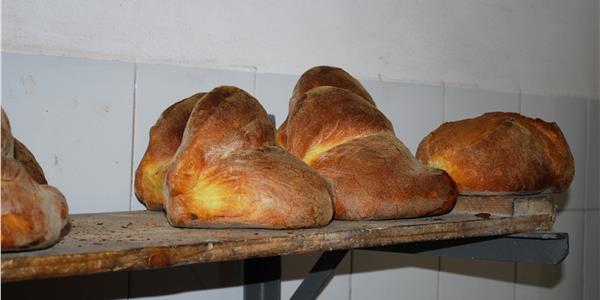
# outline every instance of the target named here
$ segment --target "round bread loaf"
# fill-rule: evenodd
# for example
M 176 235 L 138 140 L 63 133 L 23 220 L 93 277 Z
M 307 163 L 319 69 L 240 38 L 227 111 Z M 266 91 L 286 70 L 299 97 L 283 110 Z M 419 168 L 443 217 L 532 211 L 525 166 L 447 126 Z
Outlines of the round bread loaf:
M 417 158 L 427 165 L 446 171 L 456 183 L 460 194 L 493 194 L 532 193 L 549 189 L 554 192 L 562 192 L 568 188 L 574 176 L 574 161 L 568 145 L 559 127 L 554 123 L 548 123 L 540 119 L 532 119 L 516 113 L 492 112 L 474 118 L 444 123 L 426 137 L 420 144 L 417 151 Z

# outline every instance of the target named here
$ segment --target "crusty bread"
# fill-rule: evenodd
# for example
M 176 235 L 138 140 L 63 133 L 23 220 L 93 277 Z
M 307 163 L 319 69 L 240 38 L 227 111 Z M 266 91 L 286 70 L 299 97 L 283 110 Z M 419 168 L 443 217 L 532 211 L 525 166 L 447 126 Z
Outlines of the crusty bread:
M 302 162 L 275 145 L 274 126 L 267 114 L 257 100 L 242 90 L 234 87 L 224 86 L 213 89 L 196 103 L 187 123 L 181 144 L 166 175 L 165 206 L 169 222 L 174 226 L 187 227 L 243 227 L 266 228 L 300 228 L 322 226 L 330 222 L 333 213 L 331 189 L 326 180 Z
M 1 239 L 2 251 L 28 250 L 44 248 L 52 245 L 59 241 L 62 229 L 67 225 L 68 209 L 64 196 L 55 188 L 51 186 L 38 184 L 22 165 L 16 160 L 2 155 L 2 184 L 1 188 L 2 204 L 2 235 Z
M 40 184 L 48 184 L 47 180 L 41 167 L 36 160 L 34 156 L 27 147 L 18 140 L 19 139 L 14 138 L 14 158 L 21 163 L 26 170 L 32 176 L 33 180 Z
M 317 66 L 308 70 L 300 77 L 293 90 L 289 106 L 289 114 L 293 114 L 292 110 L 299 107 L 296 103 L 297 99 L 301 99 L 302 96 L 310 90 L 316 87 L 323 86 L 332 86 L 348 90 L 354 93 L 373 105 L 376 105 L 371 96 L 361 84 L 361 83 L 344 70 L 340 68 L 328 66 Z M 282 145 L 286 144 L 287 122 L 287 118 L 282 124 L 277 133 L 277 140 L 278 144 Z
M 55 188 L 46 184 L 46 180 L 41 169 L 33 156 L 25 146 L 12 137 L 8 120 L 2 109 L 2 139 L 1 176 L 1 248 L 3 252 L 12 251 L 38 249 L 48 247 L 59 241 L 63 228 L 67 225 L 68 209 L 64 196 Z
M 338 68 L 318 67 L 319 72 L 325 79 L 320 85 L 318 76 L 314 77 L 315 71 L 311 69 L 301 76 L 298 84 L 304 86 L 308 80 L 303 77 L 309 76 L 312 88 L 302 93 L 297 92 L 305 89 L 296 87 L 286 122 L 278 130 L 279 141 L 290 153 L 306 162 L 331 182 L 335 195 L 335 218 L 352 220 L 385 219 L 424 216 L 445 213 L 453 207 L 456 193 L 454 184 L 445 172 L 427 167 L 419 163 L 396 137 L 391 123 L 382 112 L 377 109 L 370 97 L 366 98 L 353 91 L 358 90 L 366 93 L 362 87 L 352 89 L 328 86 L 340 72 Z M 343 77 L 350 76 L 343 72 Z
M 1 155 L 9 157 L 14 157 L 14 139 L 11 133 L 10 123 L 6 114 L 2 108 L 1 111 Z
M 149 210 L 162 210 L 164 197 L 163 187 L 166 171 L 170 164 L 181 142 L 186 124 L 189 117 L 196 102 L 203 97 L 206 93 L 197 93 L 170 106 L 162 113 L 156 123 L 150 130 L 150 136 L 147 149 L 136 171 L 135 178 L 135 193 L 139 200 L 146 205 Z
M 540 119 L 532 119 L 516 113 L 493 112 L 474 118 L 444 123 L 430 134 L 420 143 L 417 153 L 418 159 L 432 167 L 443 169 L 453 178 L 457 185 L 459 193 L 468 194 L 529 193 L 549 189 L 555 192 L 561 192 L 567 189 L 574 176 L 574 161 L 568 145 L 559 127 L 554 123 L 547 123 Z

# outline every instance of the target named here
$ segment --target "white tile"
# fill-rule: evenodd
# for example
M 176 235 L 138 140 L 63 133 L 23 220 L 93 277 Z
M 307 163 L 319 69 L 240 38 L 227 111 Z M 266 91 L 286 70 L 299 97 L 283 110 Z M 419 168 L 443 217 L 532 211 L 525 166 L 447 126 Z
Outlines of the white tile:
M 269 114 L 275 115 L 276 123 L 278 128 L 286 118 L 288 113 L 289 101 L 294 87 L 299 77 L 295 75 L 271 74 L 258 73 L 256 76 L 256 97 L 266 109 Z
M 46 173 L 49 183 L 57 187 L 65 194 L 71 213 L 119 211 L 129 210 L 133 91 L 134 65 L 109 61 L 13 54 L 2 54 L 2 104 L 10 119 L 14 135 L 18 138 L 32 151 Z
M 600 178 L 599 174 L 600 164 L 600 149 L 599 144 L 600 134 L 599 125 L 600 113 L 599 104 L 600 100 L 596 99 L 588 99 L 587 114 L 588 131 L 587 138 L 587 160 L 585 164 L 586 170 L 586 199 L 585 208 L 588 209 L 592 208 L 596 209 L 600 208 Z
M 137 68 L 136 91 L 135 131 L 134 150 L 134 170 L 136 169 L 147 147 L 150 127 L 155 123 L 161 113 L 170 105 L 180 100 L 199 92 L 207 92 L 220 85 L 233 85 L 253 94 L 254 84 L 254 72 L 217 70 L 175 66 L 139 64 Z M 132 209 L 146 209 L 133 195 Z
M 583 299 L 588 300 L 595 300 L 600 299 L 600 210 L 585 211 L 584 248 L 584 252 L 583 257 L 584 261 L 583 268 Z
M 32 280 L 10 283 L 2 283 L 2 297 L 5 299 L 50 299 L 73 300 L 79 300 L 84 299 L 88 300 L 101 299 L 127 299 L 128 295 L 128 281 L 127 272 L 114 272 L 112 273 L 107 273 L 46 279 L 40 280 Z
M 559 209 L 580 209 L 584 208 L 585 186 L 585 179 L 586 135 L 587 101 L 584 99 L 530 95 L 522 95 L 521 107 L 521 111 L 525 116 L 540 118 L 548 122 L 556 122 L 565 136 L 575 161 L 575 175 L 570 187 L 563 202 L 559 203 Z
M 561 211 L 558 215 L 556 223 L 552 230 L 556 232 L 567 232 L 569 235 L 569 254 L 561 264 L 557 265 L 541 265 L 517 263 L 517 282 L 515 292 L 516 300 L 533 300 L 537 299 L 544 300 L 582 299 L 583 251 L 584 242 L 583 239 L 583 211 Z
M 281 299 L 289 299 L 293 294 L 319 258 L 322 253 L 310 253 L 306 254 L 285 256 L 282 257 L 281 288 Z M 344 258 L 337 267 L 335 275 L 319 295 L 318 299 L 329 299 L 333 300 L 342 299 L 349 299 L 350 281 L 350 272 L 351 256 L 348 252 Z
M 444 118 L 443 107 L 443 88 L 439 86 L 413 85 L 414 84 L 382 82 L 376 81 L 364 81 L 363 85 L 373 97 L 379 109 L 390 119 L 393 124 L 396 134 L 405 145 L 415 154 L 418 145 L 424 137 L 443 123 Z
M 437 288 L 438 258 L 405 254 L 354 250 L 351 280 L 351 299 L 356 300 L 369 300 L 376 299 L 380 300 L 391 299 L 413 299 L 434 300 L 437 296 Z
M 151 299 L 155 300 L 162 299 L 174 299 L 178 300 L 193 299 L 242 299 L 243 295 L 243 284 L 239 262 L 226 262 L 222 263 L 209 263 L 169 268 L 156 270 L 138 271 L 132 271 L 130 276 L 129 299 Z
M 453 121 L 468 118 L 476 117 L 484 113 L 497 111 L 510 112 L 519 112 L 519 95 L 516 93 L 511 93 L 490 91 L 486 91 L 475 89 L 469 89 L 454 87 L 445 87 L 445 121 Z
M 479 299 L 494 300 L 513 299 L 515 263 L 509 262 L 479 261 L 467 259 L 449 258 L 441 258 L 441 268 L 439 280 L 439 300 L 458 300 Z

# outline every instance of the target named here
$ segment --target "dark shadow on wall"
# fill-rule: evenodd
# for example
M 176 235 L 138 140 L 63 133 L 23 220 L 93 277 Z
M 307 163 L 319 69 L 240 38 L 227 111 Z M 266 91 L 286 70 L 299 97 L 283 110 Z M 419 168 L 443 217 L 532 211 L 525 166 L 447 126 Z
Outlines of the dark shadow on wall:
M 387 270 L 407 268 L 415 268 L 456 274 L 493 280 L 550 288 L 555 286 L 564 279 L 563 265 L 542 265 L 508 262 L 474 260 L 466 258 L 442 258 L 420 255 L 360 250 L 354 250 L 352 256 L 352 262 L 346 260 L 350 260 L 350 253 L 345 257 L 336 270 L 337 275 L 353 273 L 366 273 Z M 319 257 L 320 253 L 285 256 L 282 260 L 282 280 L 304 279 Z M 516 268 L 520 268 L 518 274 Z
M 241 262 L 237 261 L 231 262 L 197 264 L 186 266 L 154 270 L 136 271 L 131 271 L 129 297 L 134 298 L 156 296 L 163 296 L 185 292 L 205 290 L 237 286 L 243 286 Z
M 243 286 L 241 261 L 199 264 L 154 270 L 109 273 L 42 280 L 36 280 L 2 284 L 2 299 L 83 299 L 87 300 L 104 299 L 121 299 L 172 295 L 184 292 L 197 291 L 239 286 Z M 477 277 L 548 288 L 555 286 L 563 279 L 562 265 L 540 265 L 518 264 L 519 271 L 516 279 L 517 273 L 513 267 L 514 263 L 505 262 L 478 261 L 469 259 L 443 258 L 442 263 L 442 272 L 459 274 L 467 276 Z M 413 267 L 438 271 L 438 258 L 425 256 L 395 253 L 355 250 L 352 256 L 348 253 L 335 272 L 339 275 L 352 273 L 364 273 L 385 270 Z M 320 252 L 307 254 L 284 256 L 282 260 L 282 280 L 303 279 L 320 256 Z
M 30 299 L 58 299 L 71 300 L 80 299 L 90 300 L 103 299 L 127 299 L 128 277 L 127 272 L 116 272 L 114 273 L 109 273 L 48 279 L 44 280 L 32 280 L 20 282 L 2 284 L 2 299 L 6 300 L 13 299 L 23 300 Z
M 557 210 L 560 211 L 564 210 L 566 207 L 569 200 L 570 199 L 572 198 L 571 193 L 571 189 L 569 189 L 563 193 L 557 194 L 554 196 L 554 200 L 557 206 Z
M 519 263 L 517 265 L 518 271 L 518 275 L 516 279 L 516 283 L 520 284 L 547 288 L 551 288 L 555 286 L 559 283 L 564 279 L 564 268 L 562 264 L 556 265 L 540 265 Z
M 90 300 L 113 299 L 121 299 L 171 295 L 184 292 L 197 291 L 237 286 L 242 286 L 241 262 L 225 262 L 223 263 L 208 263 L 154 270 L 108 273 L 41 280 L 34 280 L 2 284 L 2 298 L 7 300 L 14 299 L 22 300 L 33 299 Z

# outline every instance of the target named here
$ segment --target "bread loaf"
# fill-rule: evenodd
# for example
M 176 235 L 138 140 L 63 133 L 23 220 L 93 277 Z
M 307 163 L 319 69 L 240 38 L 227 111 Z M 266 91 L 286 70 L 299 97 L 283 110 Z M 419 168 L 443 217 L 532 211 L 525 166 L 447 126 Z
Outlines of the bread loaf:
M 540 119 L 532 119 L 516 113 L 493 112 L 484 114 L 478 117 L 443 124 L 427 136 L 420 144 L 417 151 L 417 158 L 429 166 L 445 170 L 456 182 L 460 194 L 504 194 L 537 192 L 549 189 L 555 192 L 565 191 L 572 181 L 574 174 L 574 161 L 568 145 L 559 127 L 554 123 L 547 123 Z
M 135 193 L 139 200 L 150 210 L 163 210 L 164 191 L 163 187 L 165 178 L 166 171 L 170 164 L 181 142 L 186 124 L 189 117 L 196 102 L 203 97 L 206 93 L 198 93 L 168 107 L 160 116 L 158 120 L 150 130 L 150 136 L 147 149 L 136 171 L 135 178 Z
M 242 90 L 234 87 L 224 86 L 213 89 L 196 103 L 187 123 L 181 144 L 166 174 L 165 207 L 169 221 L 173 226 L 188 227 L 213 227 L 300 228 L 322 226 L 330 222 L 333 213 L 331 189 L 326 180 L 305 164 L 276 145 L 274 125 L 258 101 Z
M 456 192 L 453 182 L 445 172 L 427 167 L 419 163 L 395 135 L 391 122 L 376 107 L 372 99 L 360 84 L 346 73 L 337 68 L 323 66 L 311 69 L 301 76 L 290 101 L 290 110 L 287 118 L 278 131 L 278 141 L 293 155 L 303 160 L 331 182 L 335 196 L 335 218 L 354 220 L 383 219 L 424 216 L 445 213 L 454 206 Z
M 64 196 L 55 188 L 46 184 L 46 180 L 39 165 L 29 150 L 21 143 L 12 137 L 8 120 L 4 111 L 2 109 L 2 129 L 1 186 L 1 248 L 3 252 L 10 251 L 38 249 L 48 247 L 59 241 L 63 228 L 67 225 L 68 209 Z
M 48 184 L 47 180 L 41 167 L 36 160 L 34 156 L 25 145 L 21 143 L 18 139 L 14 138 L 14 158 L 21 163 L 30 176 L 32 176 L 32 179 L 39 184 Z
M 295 103 L 299 97 L 315 87 L 324 86 L 332 86 L 349 90 L 375 106 L 375 103 L 370 95 L 358 80 L 357 80 L 341 68 L 326 66 L 318 66 L 310 69 L 303 74 L 299 79 L 294 88 L 290 102 L 289 109 L 289 114 L 293 114 L 292 108 L 293 109 L 300 107 Z M 281 145 L 286 145 L 287 122 L 287 118 L 282 124 L 277 133 L 277 142 Z

